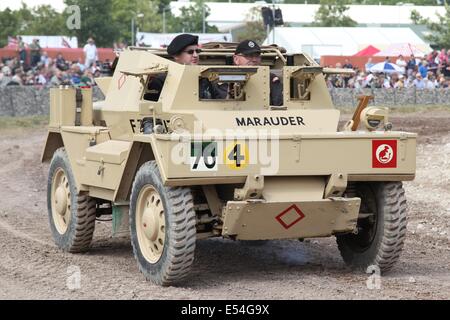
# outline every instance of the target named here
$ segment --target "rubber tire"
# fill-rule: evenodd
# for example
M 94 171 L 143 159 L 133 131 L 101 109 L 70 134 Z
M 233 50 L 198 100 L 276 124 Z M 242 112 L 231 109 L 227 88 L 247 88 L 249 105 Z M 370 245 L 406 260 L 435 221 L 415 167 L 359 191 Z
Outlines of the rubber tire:
M 344 260 L 349 266 L 366 271 L 369 266 L 374 265 L 378 266 L 381 272 L 386 272 L 390 270 L 398 260 L 406 237 L 407 217 L 407 209 L 405 193 L 401 182 L 374 182 L 359 184 L 358 189 L 362 197 L 374 197 L 375 202 L 377 209 L 377 221 L 376 232 L 370 245 L 362 252 L 354 249 L 354 235 L 349 234 L 337 236 L 337 245 Z M 364 188 L 369 191 L 363 192 Z
M 95 228 L 96 208 L 96 201 L 92 198 L 85 194 L 78 194 L 73 174 L 67 154 L 64 148 L 58 148 L 55 152 L 51 161 L 49 171 L 47 187 L 47 203 L 50 227 L 55 243 L 59 248 L 67 252 L 75 253 L 84 252 L 88 250 L 92 241 Z M 54 223 L 52 215 L 51 197 L 52 183 L 53 177 L 58 168 L 64 170 L 66 176 L 69 184 L 71 211 L 71 217 L 69 225 L 64 234 L 59 233 Z
M 192 194 L 190 188 L 182 187 L 164 187 L 157 165 L 154 161 L 150 161 L 143 164 L 136 174 L 132 188 L 130 203 L 130 226 L 131 240 L 134 256 L 138 264 L 139 270 L 144 274 L 145 278 L 155 284 L 165 286 L 173 285 L 179 282 L 186 277 L 189 273 L 193 263 L 196 244 L 196 215 L 194 210 Z M 165 214 L 165 236 L 163 252 L 159 260 L 154 263 L 149 262 L 142 254 L 138 243 L 136 227 L 136 212 L 137 198 L 142 188 L 147 185 L 152 185 L 158 192 L 162 200 Z

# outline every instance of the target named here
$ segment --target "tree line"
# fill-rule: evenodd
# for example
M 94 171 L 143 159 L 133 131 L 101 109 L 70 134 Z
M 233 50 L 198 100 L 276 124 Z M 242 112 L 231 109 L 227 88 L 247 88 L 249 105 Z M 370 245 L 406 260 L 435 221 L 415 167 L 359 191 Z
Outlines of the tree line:
M 168 8 L 170 0 L 82 0 L 63 0 L 66 6 L 78 5 L 80 9 L 80 16 L 81 20 L 80 29 L 70 30 L 65 23 L 71 16 L 72 12 L 66 11 L 59 13 L 49 5 L 43 5 L 31 8 L 23 3 L 19 10 L 13 10 L 7 9 L 0 12 L 0 47 L 6 46 L 8 36 L 25 35 L 58 35 L 77 36 L 79 43 L 85 43 L 89 37 L 94 37 L 98 47 L 112 47 L 114 42 L 125 42 L 130 43 L 132 30 L 131 31 L 132 18 L 135 23 L 135 32 L 137 29 L 147 32 L 195 32 L 201 32 L 203 27 L 203 18 L 209 16 L 209 9 L 203 5 L 204 0 L 196 0 L 193 6 L 182 8 L 180 16 L 175 17 Z M 217 28 L 206 24 L 206 32 L 218 32 Z
M 115 41 L 130 42 L 131 36 L 131 21 L 134 20 L 136 29 L 147 32 L 202 32 L 204 26 L 203 21 L 210 13 L 209 8 L 204 4 L 205 0 L 195 0 L 193 6 L 182 8 L 179 16 L 175 17 L 168 8 L 170 0 L 63 0 L 66 6 L 76 5 L 80 7 L 81 19 L 80 29 L 69 30 L 66 23 L 71 13 L 66 11 L 59 13 L 50 6 L 46 5 L 31 8 L 23 3 L 19 10 L 14 10 L 7 9 L 0 12 L 0 47 L 7 45 L 7 36 L 24 35 L 58 35 L 77 36 L 79 43 L 83 43 L 90 37 L 94 37 L 98 46 L 103 47 L 111 47 Z M 358 24 L 346 14 L 350 4 L 378 4 L 391 5 L 399 2 L 392 0 L 342 0 L 338 1 L 326 0 L 306 0 L 310 4 L 321 4 L 315 16 L 315 22 L 310 26 L 333 27 L 353 27 Z M 413 11 L 411 18 L 414 23 L 426 25 L 433 33 L 428 37 L 432 43 L 442 47 L 450 47 L 450 11 L 444 0 L 440 1 L 446 6 L 446 14 L 439 18 L 439 23 L 434 23 L 422 18 L 417 11 Z M 248 22 L 244 28 L 238 35 L 238 39 L 251 38 L 260 41 L 266 37 L 266 31 L 259 10 L 254 10 L 248 13 Z M 406 2 L 418 5 L 436 5 L 438 0 L 409 0 Z M 205 24 L 206 32 L 218 32 L 217 27 Z M 284 0 L 283 3 L 305 3 L 305 0 Z M 254 2 L 254 0 L 233 0 L 233 2 Z M 228 2 L 228 0 L 207 0 L 211 2 Z

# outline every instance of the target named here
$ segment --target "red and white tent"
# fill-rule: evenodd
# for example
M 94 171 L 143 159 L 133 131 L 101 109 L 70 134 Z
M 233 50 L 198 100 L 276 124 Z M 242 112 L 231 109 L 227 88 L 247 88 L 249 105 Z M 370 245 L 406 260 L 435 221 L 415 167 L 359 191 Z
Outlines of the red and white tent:
M 372 56 L 381 51 L 375 47 L 371 45 L 370 45 L 365 48 L 361 50 L 352 56 Z
M 416 46 L 410 43 L 400 43 L 396 44 L 392 44 L 387 48 L 374 55 L 377 56 L 391 56 L 389 57 L 402 55 L 408 57 L 412 54 L 415 56 L 422 57 L 431 51 L 431 48 L 419 48 Z

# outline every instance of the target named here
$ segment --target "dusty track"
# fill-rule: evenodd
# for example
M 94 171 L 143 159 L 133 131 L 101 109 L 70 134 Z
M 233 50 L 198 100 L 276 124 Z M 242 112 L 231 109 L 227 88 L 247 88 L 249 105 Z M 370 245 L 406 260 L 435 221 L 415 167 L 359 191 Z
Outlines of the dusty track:
M 400 115 L 392 118 L 395 127 L 419 133 L 416 181 L 404 183 L 409 207 L 409 219 L 407 240 L 400 261 L 389 274 L 381 278 L 381 288 L 370 290 L 366 287 L 367 275 L 353 272 L 346 268 L 339 254 L 334 238 L 308 240 L 302 243 L 295 241 L 273 241 L 262 247 L 250 247 L 237 242 L 217 239 L 198 241 L 196 259 L 191 277 L 180 286 L 163 288 L 147 283 L 139 272 L 133 256 L 128 238 L 110 238 L 110 223 L 97 222 L 92 248 L 88 253 L 78 255 L 63 253 L 55 247 L 49 231 L 46 204 L 46 183 L 47 165 L 40 165 L 40 155 L 45 137 L 45 130 L 0 131 L 0 299 L 221 299 L 386 299 L 390 298 L 413 299 L 450 299 L 450 113 L 444 112 Z M 81 289 L 69 290 L 66 283 L 74 265 L 81 270 Z

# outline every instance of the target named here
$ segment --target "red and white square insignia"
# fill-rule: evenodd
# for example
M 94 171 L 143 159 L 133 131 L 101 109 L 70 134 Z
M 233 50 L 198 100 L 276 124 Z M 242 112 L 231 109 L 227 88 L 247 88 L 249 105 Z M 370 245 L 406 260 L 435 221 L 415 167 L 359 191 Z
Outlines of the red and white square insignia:
M 372 168 L 397 168 L 397 140 L 372 140 Z
M 124 74 L 122 74 L 120 78 L 118 80 L 118 89 L 120 90 L 124 84 L 126 80 L 126 75 Z
M 294 204 L 293 204 L 285 210 L 278 215 L 276 216 L 276 220 L 286 229 L 288 229 L 297 223 L 305 217 L 305 216 L 301 210 Z

